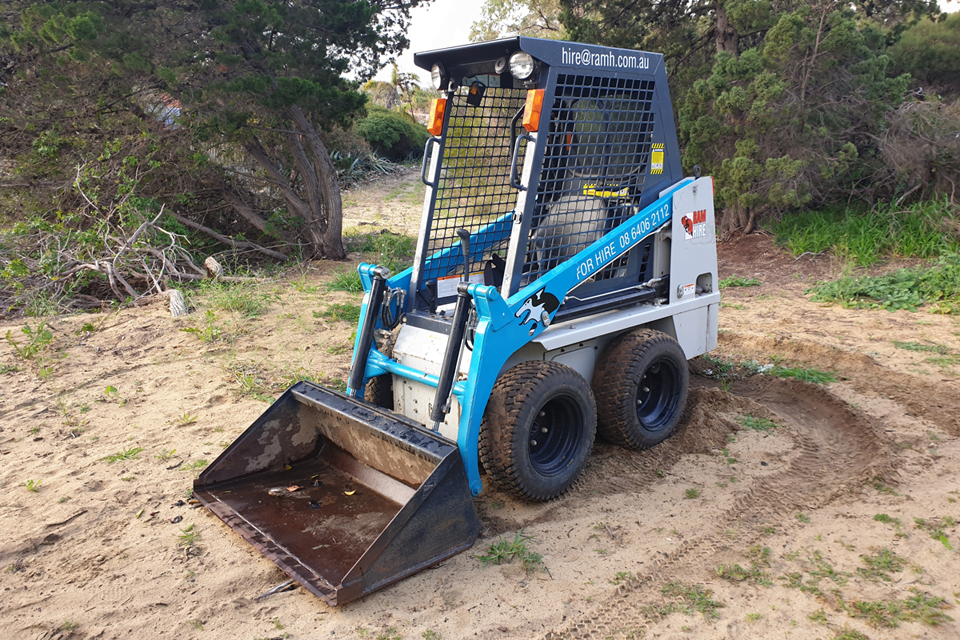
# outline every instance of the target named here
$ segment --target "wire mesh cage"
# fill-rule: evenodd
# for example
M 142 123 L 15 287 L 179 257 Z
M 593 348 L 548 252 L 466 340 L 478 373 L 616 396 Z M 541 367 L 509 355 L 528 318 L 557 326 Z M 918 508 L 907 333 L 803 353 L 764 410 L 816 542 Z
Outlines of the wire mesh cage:
M 466 229 L 472 233 L 514 210 L 519 192 L 510 185 L 510 170 L 513 137 L 518 117 L 524 108 L 526 90 L 495 87 L 486 88 L 480 104 L 475 106 L 468 103 L 468 87 L 464 87 L 452 97 L 436 197 L 427 245 L 427 256 L 458 242 L 457 230 Z M 454 271 L 459 262 L 459 255 L 455 252 L 442 258 L 432 276 L 443 276 Z M 509 227 L 502 230 L 492 250 L 498 250 L 509 238 Z
M 557 74 L 542 167 L 536 195 L 536 203 L 519 286 L 525 286 L 573 256 L 630 217 L 639 203 L 651 152 L 654 123 L 654 81 L 589 75 Z M 629 256 L 623 256 L 594 276 L 594 282 L 624 275 Z

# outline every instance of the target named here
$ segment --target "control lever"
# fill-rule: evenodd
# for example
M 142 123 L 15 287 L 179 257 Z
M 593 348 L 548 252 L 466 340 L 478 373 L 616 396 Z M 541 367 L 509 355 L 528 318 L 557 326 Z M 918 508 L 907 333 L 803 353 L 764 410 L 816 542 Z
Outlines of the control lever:
M 463 281 L 469 283 L 471 270 L 470 255 L 470 232 L 465 229 L 458 229 L 456 232 L 461 241 L 461 247 L 464 259 L 464 274 Z

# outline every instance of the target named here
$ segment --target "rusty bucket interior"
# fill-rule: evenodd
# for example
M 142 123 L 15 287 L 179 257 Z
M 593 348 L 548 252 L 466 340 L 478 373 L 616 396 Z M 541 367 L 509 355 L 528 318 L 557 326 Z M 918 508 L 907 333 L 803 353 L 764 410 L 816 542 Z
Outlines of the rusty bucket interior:
M 331 605 L 344 604 L 471 547 L 481 529 L 457 444 L 389 411 L 308 382 L 300 382 L 286 391 L 266 412 L 198 476 L 193 491 L 199 501 L 299 583 Z

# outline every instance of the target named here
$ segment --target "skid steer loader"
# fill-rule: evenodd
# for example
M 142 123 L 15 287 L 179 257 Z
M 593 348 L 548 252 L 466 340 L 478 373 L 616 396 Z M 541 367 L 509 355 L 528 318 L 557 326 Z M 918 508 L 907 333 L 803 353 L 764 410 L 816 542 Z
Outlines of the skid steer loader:
M 522 499 L 549 500 L 566 492 L 581 473 L 598 431 L 609 440 L 634 449 L 652 447 L 670 435 L 683 412 L 689 384 L 686 360 L 716 348 L 718 299 L 712 179 L 683 178 L 662 55 L 588 45 L 519 37 L 417 54 L 416 65 L 429 70 L 441 97 L 433 102 L 421 176 L 426 194 L 413 267 L 396 275 L 371 264 L 358 267 L 365 292 L 346 395 L 303 381 L 290 388 L 195 481 L 194 493 L 204 505 L 310 591 L 332 605 L 348 602 L 470 547 L 481 527 L 472 503 L 484 480 Z

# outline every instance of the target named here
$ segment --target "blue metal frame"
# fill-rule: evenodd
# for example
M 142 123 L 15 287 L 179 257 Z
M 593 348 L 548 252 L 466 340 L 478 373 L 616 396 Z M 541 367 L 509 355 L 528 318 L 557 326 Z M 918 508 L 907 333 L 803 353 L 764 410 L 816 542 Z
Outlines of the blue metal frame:
M 510 356 L 541 333 L 547 327 L 530 309 L 532 299 L 542 299 L 545 293 L 561 302 L 572 289 L 635 246 L 671 220 L 673 193 L 693 181 L 688 178 L 677 183 L 662 196 L 572 258 L 509 298 L 504 300 L 495 287 L 478 284 L 468 286 L 477 310 L 478 322 L 468 377 L 454 385 L 453 391 L 462 407 L 457 443 L 464 462 L 471 491 L 475 496 L 481 492 L 478 446 L 480 425 L 487 402 L 501 370 Z M 364 383 L 372 377 L 390 373 L 436 387 L 438 377 L 401 364 L 373 348 L 367 359 Z M 509 213 L 471 236 L 471 255 L 480 256 L 509 229 Z M 388 280 L 388 287 L 407 289 L 411 275 L 410 268 Z M 365 292 L 371 291 L 373 265 L 361 264 L 358 268 Z M 430 273 L 431 263 L 439 264 L 439 258 L 460 250 L 456 245 L 433 255 L 426 261 L 424 273 Z M 365 298 L 358 327 L 362 325 L 368 306 Z M 540 309 L 549 313 L 551 322 L 556 313 L 555 309 Z

